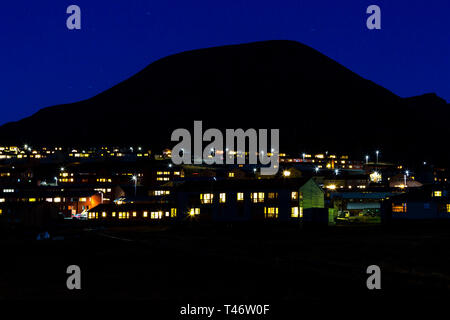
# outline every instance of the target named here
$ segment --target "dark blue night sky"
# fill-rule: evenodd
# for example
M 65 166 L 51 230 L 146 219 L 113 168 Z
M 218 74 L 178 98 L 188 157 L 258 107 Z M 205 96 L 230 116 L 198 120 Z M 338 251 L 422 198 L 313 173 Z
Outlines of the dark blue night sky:
M 362 76 L 379 84 L 401 96 L 411 96 L 433 91 L 450 102 L 450 2 L 439 0 L 416 1 L 412 0 L 367 1 L 305 0 L 292 1 L 240 0 L 221 1 L 211 0 L 118 1 L 80 0 L 47 0 L 29 1 L 3 1 L 0 10 L 0 87 L 1 123 L 17 120 L 29 115 L 46 106 L 72 102 L 88 98 L 124 80 L 159 58 L 182 51 L 220 45 L 274 39 L 296 40 L 316 49 Z M 72 4 L 80 5 L 82 12 L 82 30 L 70 32 L 66 27 L 66 8 Z M 382 12 L 382 30 L 367 30 L 366 25 L 366 8 L 372 4 L 380 5 Z

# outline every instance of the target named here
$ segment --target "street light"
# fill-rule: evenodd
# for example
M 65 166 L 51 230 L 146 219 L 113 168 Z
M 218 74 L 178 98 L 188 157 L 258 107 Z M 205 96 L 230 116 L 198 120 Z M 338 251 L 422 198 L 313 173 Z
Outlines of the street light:
M 305 162 L 305 158 L 306 154 L 304 152 L 302 155 L 302 162 Z
M 318 165 L 316 168 L 315 166 L 315 172 L 318 173 L 319 169 Z
M 55 183 L 57 187 L 58 184 L 58 178 L 56 177 L 54 177 Z
M 379 150 L 376 150 L 376 163 L 378 164 Z
M 406 170 L 404 176 L 404 186 L 406 189 L 407 185 L 407 176 L 409 176 L 409 172 L 410 171 Z
M 365 157 L 366 161 L 366 166 L 368 163 L 369 157 L 367 154 Z
M 137 193 L 137 192 L 136 188 L 137 190 L 137 176 L 135 175 L 133 176 L 132 177 L 133 182 L 134 180 L 135 194 L 135 198 Z

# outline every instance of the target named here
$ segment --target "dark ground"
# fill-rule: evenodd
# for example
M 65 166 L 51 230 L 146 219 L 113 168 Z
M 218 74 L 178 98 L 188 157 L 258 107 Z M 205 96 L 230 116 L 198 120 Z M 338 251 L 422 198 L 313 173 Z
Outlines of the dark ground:
M 449 225 L 422 224 L 405 227 L 361 226 L 341 226 L 320 230 L 302 230 L 291 227 L 260 228 L 256 231 L 245 228 L 180 228 L 159 226 L 149 227 L 120 227 L 66 233 L 64 240 L 35 241 L 10 239 L 1 241 L 0 284 L 0 299 L 13 300 L 110 300 L 150 300 L 154 302 L 182 304 L 247 303 L 273 304 L 282 303 L 292 306 L 315 303 L 326 305 L 334 303 L 350 306 L 360 303 L 419 301 L 424 304 L 450 299 L 450 240 Z M 66 287 L 66 267 L 73 264 L 80 265 L 82 272 L 82 291 L 69 291 Z M 373 264 L 380 265 L 382 273 L 382 289 L 369 291 L 366 287 L 366 267 Z

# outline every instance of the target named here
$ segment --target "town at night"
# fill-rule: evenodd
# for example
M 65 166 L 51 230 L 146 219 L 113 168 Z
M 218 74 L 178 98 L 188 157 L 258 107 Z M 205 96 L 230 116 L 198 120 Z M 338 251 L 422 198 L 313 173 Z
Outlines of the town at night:
M 450 296 L 450 172 L 449 119 L 450 83 L 448 4 L 441 1 L 301 1 L 157 1 L 135 0 L 120 2 L 78 0 L 58 3 L 49 1 L 6 3 L 0 12 L 2 45 L 0 54 L 0 300 L 6 308 L 37 301 L 46 309 L 42 315 L 53 313 L 56 305 L 70 303 L 77 311 L 93 301 L 103 314 L 124 307 L 129 317 L 137 317 L 140 306 L 147 317 L 161 319 L 297 319 L 312 307 L 317 317 L 322 310 L 360 316 L 356 309 L 378 311 L 444 304 Z

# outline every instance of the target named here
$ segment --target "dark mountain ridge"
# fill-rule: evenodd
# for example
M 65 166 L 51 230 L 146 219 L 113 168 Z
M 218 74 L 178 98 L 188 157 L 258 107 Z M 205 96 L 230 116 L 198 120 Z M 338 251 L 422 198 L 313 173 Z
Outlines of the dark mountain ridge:
M 144 143 L 156 150 L 174 145 L 169 138 L 173 130 L 180 127 L 192 130 L 193 120 L 203 120 L 203 128 L 279 128 L 281 150 L 286 152 L 319 151 L 345 152 L 363 157 L 365 153 L 380 149 L 386 157 L 403 160 L 413 156 L 443 162 L 449 161 L 446 139 L 450 130 L 447 124 L 449 109 L 445 101 L 432 94 L 403 99 L 378 85 L 361 77 L 313 49 L 294 41 L 266 41 L 247 44 L 218 47 L 184 52 L 160 59 L 132 77 L 92 98 L 80 102 L 44 108 L 32 116 L 0 127 L 0 143 L 60 144 L 64 145 L 131 144 Z

